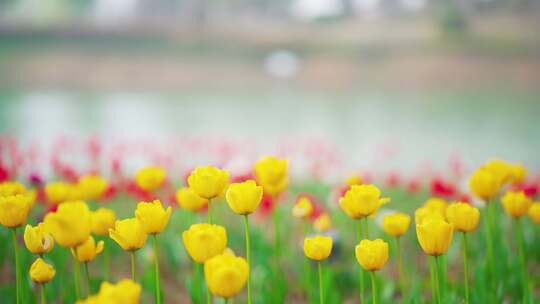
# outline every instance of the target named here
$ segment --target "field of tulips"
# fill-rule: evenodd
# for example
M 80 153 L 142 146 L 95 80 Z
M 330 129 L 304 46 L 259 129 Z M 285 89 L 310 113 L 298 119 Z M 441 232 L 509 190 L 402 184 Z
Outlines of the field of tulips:
M 122 303 L 422 303 L 537 303 L 540 295 L 540 202 L 535 202 L 540 181 L 540 175 L 529 171 L 521 164 L 495 159 L 489 160 L 468 172 L 426 177 L 404 182 L 395 174 L 382 179 L 358 172 L 335 184 L 318 177 L 296 178 L 290 173 L 291 160 L 284 157 L 264 156 L 255 162 L 249 171 L 237 174 L 225 166 L 213 166 L 203 163 L 186 172 L 184 178 L 177 178 L 173 168 L 149 163 L 128 176 L 118 169 L 85 171 L 54 164 L 54 178 L 46 179 L 36 174 L 23 178 L 11 167 L 0 164 L 0 243 L 0 303 Z

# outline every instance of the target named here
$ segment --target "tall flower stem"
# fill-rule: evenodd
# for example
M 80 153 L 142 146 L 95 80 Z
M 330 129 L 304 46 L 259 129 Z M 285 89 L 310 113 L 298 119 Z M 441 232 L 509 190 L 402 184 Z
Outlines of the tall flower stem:
M 75 287 L 76 299 L 79 300 L 81 299 L 80 282 L 80 264 L 76 257 L 76 254 L 75 255 L 71 255 L 73 256 L 74 280 Z M 76 252 L 76 248 L 72 249 L 77 253 Z
M 106 247 L 108 246 L 105 246 L 103 254 L 103 273 L 105 281 L 109 281 L 109 276 L 110 270 L 109 272 L 110 266 L 110 255 L 109 248 Z
M 201 284 L 200 286 L 202 287 L 202 283 L 204 280 L 204 265 L 203 263 L 199 263 L 198 266 L 200 274 L 200 279 L 201 277 L 200 284 Z M 209 288 L 207 284 L 206 285 L 206 300 L 207 304 L 211 304 L 212 302 L 212 295 Z
M 467 237 L 466 232 L 463 232 L 462 235 L 462 247 L 461 245 L 463 258 L 464 276 L 465 297 L 465 304 L 469 304 L 469 290 L 468 269 L 468 253 Z
M 153 234 L 153 245 L 154 261 L 155 281 L 155 298 L 156 304 L 161 304 L 161 298 L 160 279 L 159 260 L 158 249 L 158 245 L 157 234 Z
M 42 283 L 40 285 L 41 300 L 41 304 L 46 304 L 47 300 L 46 302 L 46 296 L 45 285 L 46 284 Z
M 21 303 L 21 286 L 20 269 L 20 265 L 19 258 L 17 237 L 16 228 L 12 228 L 12 237 L 13 245 L 15 260 L 15 265 L 16 287 L 16 302 L 17 304 Z
M 90 296 L 91 294 L 90 281 L 90 277 L 88 267 L 88 262 L 84 262 L 84 268 L 86 280 L 86 284 L 87 296 Z
M 484 221 L 485 225 L 486 234 L 487 252 L 487 260 L 486 258 L 487 265 L 486 269 L 490 276 L 490 280 L 493 284 L 495 282 L 494 278 L 495 274 L 493 257 L 493 246 L 492 217 L 492 211 L 493 207 L 491 206 L 495 203 L 490 203 L 489 200 L 486 200 L 486 220 Z
M 323 282 L 323 278 L 322 265 L 321 261 L 318 261 L 318 266 L 319 284 L 319 290 L 320 304 L 324 304 L 324 295 Z
M 437 262 L 439 269 L 438 278 L 440 282 L 439 283 L 439 295 L 441 299 L 445 299 L 447 287 L 447 269 L 446 256 L 444 255 L 440 255 L 442 256 L 437 256 Z
M 371 278 L 372 292 L 372 302 L 373 304 L 377 304 L 377 288 L 375 275 L 375 271 L 371 271 L 370 274 Z
M 209 224 L 212 224 L 213 223 L 212 219 L 211 206 L 211 199 L 208 199 L 207 208 L 207 220 Z
M 311 267 L 309 258 L 305 257 L 304 260 L 304 287 L 306 295 L 307 303 L 311 303 L 310 281 L 311 277 Z M 303 226 L 304 230 L 303 236 L 307 236 L 309 231 L 309 223 L 306 221 Z
M 431 256 L 427 258 L 429 258 L 430 272 L 431 280 L 432 298 L 437 304 L 441 303 L 439 291 L 438 267 L 437 264 L 437 257 L 431 257 Z
M 369 235 L 368 218 L 366 217 L 364 217 L 364 232 L 365 236 L 364 237 L 365 239 L 369 239 Z
M 526 263 L 526 259 L 523 240 L 523 235 L 521 222 L 520 218 L 516 218 L 514 222 L 516 238 L 518 246 L 519 256 L 519 262 L 521 270 L 522 292 L 523 292 L 522 299 L 522 303 L 528 303 L 528 283 Z
M 364 293 L 365 295 L 364 288 L 364 277 L 362 267 L 359 267 L 359 274 L 360 294 L 360 303 L 365 303 L 364 298 Z M 360 220 L 357 220 L 357 236 L 358 242 L 359 244 L 362 239 L 362 222 L 361 218 Z
M 131 259 L 131 277 L 134 282 L 136 279 L 136 260 L 135 251 L 133 250 L 134 251 L 130 251 Z
M 399 281 L 401 293 L 402 303 L 405 303 L 406 299 L 405 278 L 402 259 L 401 250 L 401 243 L 400 238 L 398 235 L 396 238 L 396 251 L 398 267 L 399 277 Z
M 249 272 L 248 271 L 247 286 L 248 300 L 248 304 L 252 303 L 251 282 L 251 268 L 250 247 L 250 229 L 248 216 L 247 213 L 244 217 L 245 239 L 246 252 L 246 256 Z

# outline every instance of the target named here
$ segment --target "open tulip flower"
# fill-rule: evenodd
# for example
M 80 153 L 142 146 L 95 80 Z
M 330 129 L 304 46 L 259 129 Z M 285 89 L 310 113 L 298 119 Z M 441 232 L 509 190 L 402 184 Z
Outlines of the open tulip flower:
M 80 178 L 77 184 L 78 189 L 81 193 L 82 199 L 95 201 L 102 197 L 103 194 L 106 190 L 108 186 L 107 181 L 100 176 L 96 175 L 87 175 Z
M 208 200 L 208 223 L 212 224 L 211 204 L 211 200 L 223 194 L 229 184 L 229 174 L 226 170 L 222 170 L 212 166 L 208 166 L 204 167 L 200 166 L 193 170 L 187 180 L 190 188 L 199 196 Z
M 159 167 L 150 166 L 141 169 L 136 173 L 135 180 L 137 186 L 146 191 L 153 191 L 161 187 L 165 179 L 166 175 L 165 171 Z
M 90 286 L 90 277 L 88 267 L 88 263 L 94 260 L 97 255 L 103 251 L 104 247 L 104 241 L 99 241 L 97 244 L 91 235 L 84 243 L 72 249 L 72 254 L 76 257 L 78 261 L 84 263 L 84 268 L 86 279 L 86 283 L 87 293 L 89 294 L 91 293 Z
M 244 258 L 235 256 L 230 254 L 220 254 L 211 258 L 204 263 L 204 275 L 209 289 L 212 294 L 224 298 L 226 302 L 232 297 L 238 294 L 245 287 L 249 273 L 249 266 Z
M 161 304 L 160 278 L 159 269 L 159 263 L 158 246 L 157 235 L 163 231 L 167 224 L 171 215 L 172 209 L 170 206 L 165 210 L 159 200 L 155 200 L 152 202 L 139 202 L 135 211 L 136 218 L 140 220 L 143 225 L 146 232 L 147 233 L 153 236 L 154 264 L 155 262 L 155 278 L 156 280 L 155 285 L 156 303 Z
M 131 218 L 118 221 L 116 221 L 114 229 L 110 229 L 109 232 L 110 238 L 117 242 L 120 247 L 124 250 L 130 252 L 131 256 L 131 268 L 132 280 L 135 281 L 136 274 L 135 271 L 135 251 L 141 248 L 145 245 L 147 238 L 147 234 L 143 224 L 139 219 L 135 218 Z
M 53 249 L 54 245 L 54 239 L 49 233 L 45 231 L 45 224 L 40 222 L 37 226 L 33 227 L 30 225 L 26 225 L 24 233 L 24 242 L 28 251 L 34 254 L 42 255 L 49 252 Z
M 193 189 L 188 187 L 184 187 L 179 189 L 176 193 L 176 200 L 180 208 L 182 208 L 192 212 L 196 212 L 200 210 L 208 204 L 208 200 L 197 195 Z
M 39 258 L 35 260 L 31 266 L 29 273 L 32 281 L 40 285 L 41 300 L 41 304 L 46 304 L 46 297 L 45 284 L 51 281 L 55 277 L 56 272 L 53 266 L 47 263 L 43 259 Z

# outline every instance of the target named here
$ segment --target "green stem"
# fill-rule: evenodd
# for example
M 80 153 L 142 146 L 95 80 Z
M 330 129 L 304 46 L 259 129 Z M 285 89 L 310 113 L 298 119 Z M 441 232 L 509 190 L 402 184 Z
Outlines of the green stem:
M 275 256 L 277 263 L 278 266 L 279 264 L 281 251 L 281 247 L 280 241 L 281 243 L 280 236 L 280 225 L 279 221 L 280 221 L 279 211 L 279 207 L 275 204 L 273 211 L 272 217 L 274 229 L 274 244 Z
M 212 219 L 211 206 L 211 199 L 208 199 L 207 208 L 207 220 L 209 224 L 212 224 L 213 223 Z
M 468 253 L 467 237 L 466 232 L 462 232 L 462 253 L 463 257 L 464 277 L 465 297 L 465 304 L 469 304 L 469 292 L 468 271 Z
M 248 297 L 248 304 L 252 303 L 251 282 L 251 268 L 250 247 L 250 229 L 248 216 L 247 213 L 244 217 L 245 239 L 246 252 L 246 256 L 248 267 L 247 289 Z
M 109 272 L 110 266 L 110 257 L 109 248 L 106 247 L 108 246 L 105 246 L 103 254 L 103 267 L 104 277 L 105 281 L 109 281 L 109 276 L 110 270 Z
M 515 218 L 515 231 L 519 254 L 519 263 L 521 268 L 522 282 L 522 288 L 523 292 L 522 299 L 522 303 L 528 303 L 528 282 L 526 264 L 526 259 L 523 240 L 523 233 L 520 218 Z
M 399 275 L 399 279 L 400 287 L 401 291 L 402 303 L 405 303 L 406 298 L 405 281 L 405 275 L 404 271 L 403 266 L 401 251 L 401 243 L 400 238 L 398 235 L 396 238 L 396 251 L 398 267 Z
M 435 256 L 435 271 L 434 269 L 435 275 L 435 281 L 437 289 L 437 293 L 436 291 L 437 297 L 437 303 L 440 304 L 441 304 L 441 295 L 439 275 L 439 269 L 438 265 L 439 263 L 439 256 Z
M 79 262 L 76 256 L 76 246 L 73 250 L 75 251 L 75 254 L 71 256 L 73 256 L 74 280 L 76 297 L 77 301 L 81 299 L 80 282 L 80 267 Z
M 88 262 L 84 262 L 84 268 L 86 279 L 86 284 L 87 296 L 89 296 L 91 295 L 90 282 L 90 277 L 88 267 Z
M 432 296 L 432 300 L 439 304 L 441 303 L 440 300 L 439 292 L 438 287 L 439 285 L 438 276 L 437 257 L 428 256 L 430 269 L 431 282 Z
M 131 259 L 131 275 L 132 281 L 136 282 L 136 260 L 135 251 L 133 250 L 134 251 L 130 251 Z
M 161 304 L 161 299 L 160 278 L 159 262 L 158 247 L 158 243 L 157 236 L 155 233 L 153 236 L 153 242 L 154 260 L 155 280 L 155 298 L 156 304 Z
M 486 234 L 487 250 L 487 260 L 486 258 L 487 265 L 486 270 L 490 276 L 490 280 L 493 284 L 495 281 L 494 279 L 495 273 L 493 266 L 494 264 L 493 257 L 493 243 L 492 220 L 492 214 L 491 210 L 494 208 L 490 205 L 494 204 L 486 200 L 486 220 L 484 221 L 485 225 Z
M 364 227 L 365 239 L 369 239 L 369 232 L 368 221 L 368 217 L 366 217 L 368 216 L 364 217 L 364 225 L 365 225 Z
M 21 285 L 20 270 L 20 266 L 18 248 L 17 235 L 16 228 L 12 228 L 12 238 L 14 251 L 15 261 L 16 291 L 16 302 L 17 304 L 21 303 L 21 297 L 20 299 L 21 291 Z
M 227 304 L 229 303 L 229 298 L 224 298 L 224 303 Z
M 304 260 L 304 286 L 307 302 L 307 303 L 311 303 L 310 283 L 311 275 L 311 271 L 310 262 L 309 258 L 305 257 Z M 304 230 L 303 236 L 307 236 L 308 232 L 308 227 L 309 225 L 307 221 L 306 221 L 303 226 Z
M 212 295 L 207 285 L 206 292 L 207 304 L 212 304 Z
M 45 287 L 45 283 L 41 283 L 40 285 L 41 295 L 41 304 L 46 304 L 47 300 L 46 302 L 46 294 Z
M 375 271 L 371 271 L 370 274 L 371 278 L 372 292 L 372 302 L 373 304 L 377 304 L 377 288 L 375 275 Z
M 323 278 L 322 265 L 321 261 L 318 261 L 318 265 L 319 283 L 319 288 L 320 304 L 324 304 L 324 297 L 323 282 Z
M 437 256 L 437 262 L 439 269 L 438 278 L 440 282 L 439 285 L 439 295 L 441 299 L 445 299 L 447 287 L 447 269 L 446 256 L 444 255 L 440 255 L 442 256 Z
M 359 274 L 360 294 L 360 303 L 365 303 L 364 294 L 365 294 L 364 289 L 364 276 L 362 267 L 359 267 Z M 358 242 L 359 244 L 362 239 L 362 220 L 360 219 L 361 220 L 357 220 L 357 234 Z

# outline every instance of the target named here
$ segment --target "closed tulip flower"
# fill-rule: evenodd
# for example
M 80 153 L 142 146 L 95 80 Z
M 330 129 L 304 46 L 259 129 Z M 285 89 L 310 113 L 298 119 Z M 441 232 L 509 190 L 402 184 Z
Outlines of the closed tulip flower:
M 431 218 L 435 217 L 439 219 L 444 221 L 445 219 L 445 214 L 436 209 L 432 209 L 424 207 L 421 207 L 415 210 L 415 222 L 416 224 L 420 224 L 427 218 Z
M 96 200 L 102 197 L 103 194 L 106 190 L 108 186 L 107 181 L 100 176 L 96 175 L 87 175 L 80 178 L 77 185 L 79 190 L 81 193 L 83 199 L 88 200 Z
M 409 215 L 404 213 L 396 212 L 396 213 L 384 216 L 383 221 L 383 230 L 388 234 L 392 236 L 398 237 L 403 235 L 407 232 L 411 219 Z
M 192 189 L 188 187 L 180 188 L 176 193 L 176 198 L 178 205 L 182 208 L 192 212 L 196 212 L 200 210 L 208 204 L 208 200 L 197 195 Z
M 29 273 L 32 280 L 33 281 L 41 284 L 46 283 L 50 281 L 54 278 L 56 272 L 52 265 L 51 265 L 47 263 L 43 260 L 44 259 L 38 258 L 31 266 Z
M 0 196 L 0 224 L 8 228 L 16 228 L 24 224 L 28 215 L 30 209 L 32 205 L 31 197 L 27 194 L 14 194 L 16 195 Z
M 316 236 L 314 237 L 306 237 L 304 240 L 304 252 L 305 256 L 312 260 L 319 261 L 323 260 L 329 257 L 332 251 L 333 241 L 331 237 L 323 236 Z
M 99 241 L 97 244 L 91 235 L 87 240 L 87 241 L 80 245 L 72 249 L 72 252 L 79 262 L 89 262 L 95 259 L 96 256 L 103 251 L 104 245 L 104 241 Z
M 136 304 L 140 302 L 140 298 L 142 289 L 140 285 L 132 280 L 124 279 L 115 284 L 112 284 L 108 282 L 103 282 L 101 285 L 100 290 L 97 296 L 97 304 Z
M 446 216 L 449 223 L 453 225 L 454 229 L 461 232 L 469 232 L 474 231 L 477 227 L 480 217 L 480 213 L 478 209 L 468 204 L 462 202 L 458 202 L 449 205 L 446 211 Z
M 55 205 L 66 201 L 70 199 L 74 190 L 72 185 L 65 182 L 57 182 L 50 182 L 46 184 L 45 188 L 45 192 L 48 202 L 55 204 Z
M 424 204 L 423 207 L 440 213 L 445 214 L 446 209 L 448 205 L 448 203 L 443 199 L 435 197 L 431 197 L 433 198 L 429 198 Z
M 301 218 L 305 219 L 310 217 L 313 211 L 313 205 L 309 197 L 304 196 L 300 196 L 293 207 L 292 212 L 293 216 L 297 218 Z
M 509 191 L 504 194 L 501 200 L 503 206 L 507 214 L 514 218 L 518 218 L 522 216 L 527 214 L 529 208 L 532 204 L 532 200 L 525 195 L 523 191 L 515 192 Z
M 92 232 L 97 235 L 102 236 L 109 236 L 109 229 L 113 229 L 116 221 L 116 215 L 114 211 L 110 209 L 106 208 L 100 208 L 95 211 L 91 213 L 91 222 Z
M 27 190 L 24 185 L 19 182 L 15 182 L 7 181 L 5 182 L 1 182 L 0 185 L 0 197 L 9 196 L 13 196 L 19 194 L 23 194 L 27 193 Z
M 24 233 L 24 242 L 28 250 L 32 253 L 41 255 L 50 252 L 54 246 L 54 240 L 52 236 L 45 231 L 45 226 L 43 223 L 39 223 L 37 226 L 33 227 L 30 225 L 26 225 Z
M 358 262 L 364 270 L 369 271 L 375 271 L 379 270 L 383 268 L 388 259 L 389 253 L 389 248 L 387 243 L 381 239 L 371 240 L 364 239 L 356 246 L 355 251 L 356 258 Z
M 528 214 L 532 221 L 536 224 L 540 224 L 540 202 L 536 202 L 532 204 L 529 209 Z
M 287 174 L 288 170 L 288 163 L 286 159 L 280 159 L 272 156 L 268 156 L 263 158 L 256 162 L 254 169 L 257 181 L 263 188 L 264 192 L 273 197 L 275 197 L 279 194 L 284 191 L 288 184 L 288 178 Z
M 511 173 L 511 177 L 510 179 L 512 183 L 520 183 L 524 180 L 527 175 L 527 170 L 523 165 L 518 163 L 519 164 L 512 164 L 510 167 Z
M 453 227 L 445 221 L 437 217 L 428 217 L 422 221 L 422 223 L 416 225 L 416 229 L 418 240 L 425 254 L 433 256 L 438 256 L 446 253 L 452 239 L 453 231 Z
M 313 225 L 315 231 L 322 232 L 328 231 L 332 226 L 332 222 L 329 215 L 325 212 L 320 215 L 314 220 Z
M 378 210 L 380 206 L 390 201 L 390 198 L 381 198 L 380 195 L 381 195 L 380 191 L 375 185 L 370 184 L 368 185 L 353 185 L 340 200 L 339 204 L 342 210 L 350 217 L 354 219 L 360 219 L 373 214 Z
M 469 183 L 470 188 L 474 195 L 486 201 L 493 199 L 497 194 L 502 185 L 502 177 L 494 173 L 485 167 L 480 167 L 482 168 L 477 169 L 470 178 Z
M 147 239 L 147 234 L 145 230 L 143 225 L 139 219 L 135 218 L 123 219 L 125 220 L 116 221 L 114 229 L 109 229 L 109 236 L 115 241 L 116 241 L 121 248 L 126 251 L 135 251 L 143 247 Z
M 146 233 L 151 234 L 157 234 L 162 232 L 166 226 L 168 222 L 171 215 L 172 209 L 170 206 L 166 209 L 164 208 L 159 200 L 155 200 L 152 202 L 139 202 L 135 211 L 136 218 L 140 220 L 144 227 Z
M 201 197 L 208 199 L 212 199 L 217 197 L 221 195 L 225 190 L 229 183 L 229 175 L 226 170 L 222 170 L 212 166 L 200 166 L 193 170 L 188 178 L 189 187 L 193 189 L 195 193 Z
M 183 232 L 182 236 L 184 245 L 188 253 L 195 262 L 199 263 L 203 263 L 209 259 L 223 252 L 227 246 L 227 236 L 225 228 L 221 226 L 204 223 L 191 225 L 189 229 Z
M 142 189 L 146 191 L 153 191 L 157 189 L 162 185 L 166 175 L 164 170 L 159 167 L 150 166 L 142 169 L 137 172 L 135 178 L 136 184 Z
M 262 198 L 263 192 L 263 188 L 259 186 L 252 180 L 248 180 L 241 183 L 234 183 L 230 185 L 226 193 L 226 199 L 229 206 L 235 213 L 242 215 L 246 215 L 252 213 L 256 210 L 260 203 Z
M 47 214 L 44 221 L 47 231 L 49 231 L 57 243 L 61 246 L 69 248 L 72 248 L 82 244 L 90 237 L 91 225 L 90 211 L 85 203 L 81 201 L 74 202 L 67 202 L 60 204 L 56 212 Z
M 241 257 L 237 257 L 229 254 L 219 254 L 208 260 L 204 265 L 204 272 L 206 281 L 209 289 L 214 295 L 225 298 L 233 297 L 239 293 L 240 293 L 246 284 L 248 277 L 249 267 L 245 259 Z
M 513 169 L 511 164 L 503 160 L 498 159 L 494 159 L 487 162 L 483 165 L 483 167 L 490 171 L 503 183 L 507 183 L 507 182 L 511 181 L 513 173 Z

